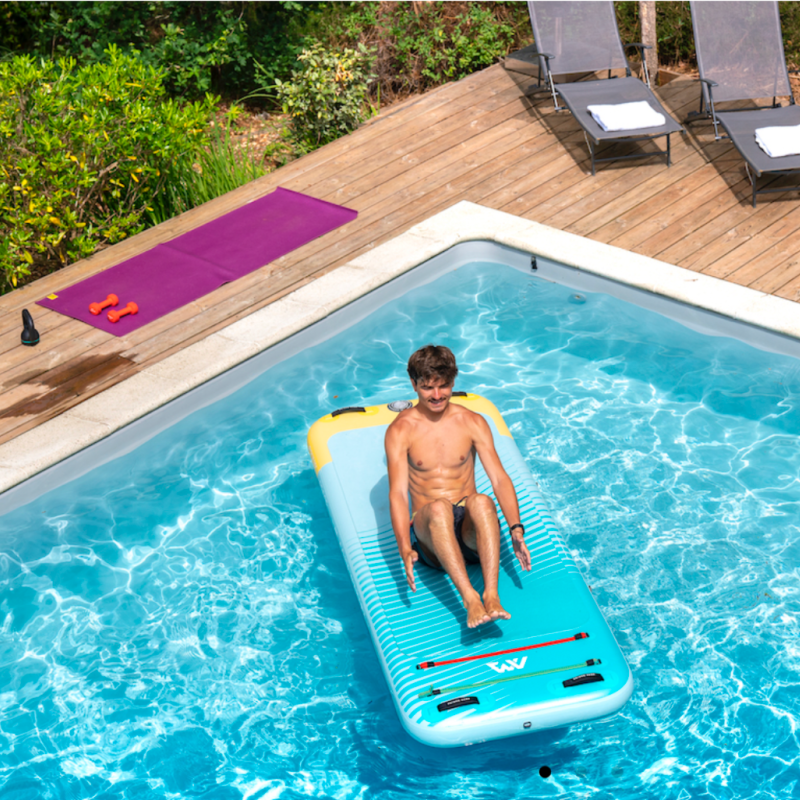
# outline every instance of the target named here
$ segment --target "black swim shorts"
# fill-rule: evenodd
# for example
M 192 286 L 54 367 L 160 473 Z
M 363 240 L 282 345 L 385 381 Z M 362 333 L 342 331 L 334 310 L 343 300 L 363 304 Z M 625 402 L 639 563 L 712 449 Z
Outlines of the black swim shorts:
M 478 553 L 467 545 L 463 540 L 462 531 L 463 524 L 466 513 L 465 503 L 467 498 L 463 498 L 458 503 L 452 505 L 454 520 L 454 533 L 460 549 L 466 563 L 471 564 L 478 564 L 480 561 Z M 412 523 L 410 528 L 411 546 L 417 553 L 419 562 L 431 568 L 441 570 L 442 567 L 431 562 L 426 556 L 415 533 L 412 519 Z

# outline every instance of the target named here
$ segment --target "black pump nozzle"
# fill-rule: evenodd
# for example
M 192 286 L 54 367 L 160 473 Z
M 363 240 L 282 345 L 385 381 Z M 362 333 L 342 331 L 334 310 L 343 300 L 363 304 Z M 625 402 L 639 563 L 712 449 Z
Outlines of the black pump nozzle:
M 24 328 L 21 337 L 22 345 L 33 346 L 39 343 L 40 339 L 38 331 L 36 330 L 32 316 L 27 309 L 23 309 L 22 316 Z

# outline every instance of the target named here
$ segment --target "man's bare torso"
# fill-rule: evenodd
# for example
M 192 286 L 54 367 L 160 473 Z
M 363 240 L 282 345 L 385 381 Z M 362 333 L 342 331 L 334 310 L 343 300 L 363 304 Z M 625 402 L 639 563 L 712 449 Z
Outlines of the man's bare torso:
M 474 413 L 454 404 L 450 404 L 444 416 L 435 422 L 428 421 L 415 409 L 410 409 L 402 414 L 395 422 L 401 426 L 408 457 L 409 490 L 413 512 L 435 500 L 446 499 L 453 503 L 476 492 L 474 475 L 475 457 L 474 437 L 472 433 Z

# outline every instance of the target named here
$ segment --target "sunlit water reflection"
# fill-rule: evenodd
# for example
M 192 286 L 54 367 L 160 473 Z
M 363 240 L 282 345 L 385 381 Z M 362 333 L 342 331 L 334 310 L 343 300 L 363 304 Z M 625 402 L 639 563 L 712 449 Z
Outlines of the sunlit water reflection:
M 472 264 L 404 296 L 344 333 L 273 368 L 230 397 L 195 414 L 128 454 L 0 519 L 0 796 L 5 800 L 36 798 L 383 798 L 669 798 L 788 798 L 800 795 L 797 727 L 800 720 L 800 542 L 800 362 L 758 351 L 729 339 L 707 337 L 601 294 L 576 302 L 572 291 L 502 267 Z M 331 408 L 408 397 L 405 361 L 415 348 L 432 341 L 453 347 L 462 369 L 457 387 L 486 395 L 500 407 L 635 674 L 636 691 L 621 713 L 607 720 L 466 749 L 439 751 L 414 743 L 398 724 L 304 444 L 308 425 Z M 546 763 L 554 773 L 545 781 L 537 772 Z

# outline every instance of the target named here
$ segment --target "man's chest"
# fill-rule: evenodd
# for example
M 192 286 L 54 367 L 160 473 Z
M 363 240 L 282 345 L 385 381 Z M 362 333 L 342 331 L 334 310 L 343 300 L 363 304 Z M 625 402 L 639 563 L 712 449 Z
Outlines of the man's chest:
M 421 435 L 412 442 L 408 452 L 410 465 L 414 468 L 420 470 L 453 469 L 466 466 L 472 463 L 473 457 L 473 447 L 471 439 L 462 434 L 443 431 Z

